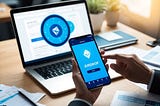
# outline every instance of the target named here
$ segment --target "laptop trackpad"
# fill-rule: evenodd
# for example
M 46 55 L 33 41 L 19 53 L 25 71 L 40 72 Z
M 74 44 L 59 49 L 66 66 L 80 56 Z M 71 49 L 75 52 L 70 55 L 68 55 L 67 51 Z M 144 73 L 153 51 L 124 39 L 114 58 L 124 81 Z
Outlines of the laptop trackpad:
M 75 88 L 75 87 L 72 77 L 72 73 L 69 73 L 58 77 L 52 78 L 45 81 L 44 81 L 43 85 L 44 84 L 50 92 L 52 94 L 56 94 L 64 92 Z

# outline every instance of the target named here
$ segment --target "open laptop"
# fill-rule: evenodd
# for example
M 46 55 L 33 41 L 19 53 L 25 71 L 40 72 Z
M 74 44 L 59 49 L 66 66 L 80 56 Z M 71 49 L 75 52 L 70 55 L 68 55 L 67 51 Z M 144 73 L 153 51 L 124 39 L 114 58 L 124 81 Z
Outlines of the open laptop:
M 71 60 L 72 56 L 68 41 L 69 38 L 80 36 L 87 34 L 93 34 L 92 28 L 91 26 L 87 8 L 85 0 L 79 1 L 71 1 L 51 4 L 39 5 L 31 7 L 27 7 L 16 9 L 11 10 L 11 16 L 14 29 L 22 62 L 23 66 L 28 73 L 33 77 L 41 84 L 52 94 L 58 94 L 75 88 L 72 78 L 72 64 Z

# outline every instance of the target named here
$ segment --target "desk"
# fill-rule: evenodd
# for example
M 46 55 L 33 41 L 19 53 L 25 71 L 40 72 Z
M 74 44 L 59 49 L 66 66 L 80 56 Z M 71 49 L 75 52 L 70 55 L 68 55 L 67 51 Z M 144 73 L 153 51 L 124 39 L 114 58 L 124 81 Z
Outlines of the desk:
M 10 21 L 10 12 L 11 8 L 5 4 L 4 3 L 0 3 L 0 22 L 3 22 Z
M 75 93 L 74 91 L 68 92 L 64 94 L 57 96 L 53 96 L 49 95 L 45 89 L 38 83 L 27 74 L 25 72 L 21 64 L 21 62 L 17 46 L 16 41 L 15 39 L 11 40 L 5 41 L 0 42 L 0 83 L 2 84 L 6 84 L 11 86 L 14 85 L 25 89 L 31 92 L 45 92 L 46 94 L 46 96 L 39 102 L 44 104 L 47 106 L 65 106 L 67 105 L 69 101 L 73 99 L 75 95 Z M 95 106 L 109 106 L 116 91 L 118 90 L 122 90 L 134 92 L 145 95 L 147 94 L 147 92 L 140 88 L 132 84 L 132 83 L 125 79 L 118 79 L 120 80 L 113 81 L 110 86 L 105 86 L 102 91 L 102 92 L 99 97 L 95 104 Z M 114 29 L 120 29 L 125 31 L 131 34 L 136 36 L 139 40 L 137 44 L 133 45 L 133 46 L 148 50 L 152 48 L 149 47 L 145 45 L 147 44 L 144 44 L 149 40 L 154 40 L 154 39 L 148 36 L 129 27 L 122 24 L 118 23 L 118 26 L 115 28 Z M 103 31 L 114 30 L 112 29 L 114 28 L 105 27 L 105 24 L 102 30 Z

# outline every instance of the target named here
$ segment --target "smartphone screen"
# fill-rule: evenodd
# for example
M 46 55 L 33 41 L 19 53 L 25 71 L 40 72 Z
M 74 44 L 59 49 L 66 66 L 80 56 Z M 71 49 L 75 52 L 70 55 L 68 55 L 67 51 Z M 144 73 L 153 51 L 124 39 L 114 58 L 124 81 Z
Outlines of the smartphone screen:
M 99 87 L 104 85 L 108 85 L 111 82 L 107 69 L 104 64 L 99 51 L 95 41 L 93 35 L 86 35 L 84 36 L 83 36 L 75 38 L 71 38 L 69 41 L 70 46 L 72 50 L 74 56 L 80 70 L 80 72 L 88 89 L 91 89 Z

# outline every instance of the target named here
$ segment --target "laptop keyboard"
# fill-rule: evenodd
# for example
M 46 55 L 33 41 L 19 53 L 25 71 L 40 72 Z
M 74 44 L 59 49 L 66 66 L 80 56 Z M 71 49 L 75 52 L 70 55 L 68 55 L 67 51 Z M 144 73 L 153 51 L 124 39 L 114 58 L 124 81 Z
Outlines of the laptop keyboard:
M 69 73 L 72 71 L 72 61 L 70 60 L 66 60 L 68 61 L 65 61 L 49 65 L 38 68 L 35 69 L 37 73 L 41 75 L 44 79 L 47 79 L 59 76 L 64 74 Z

